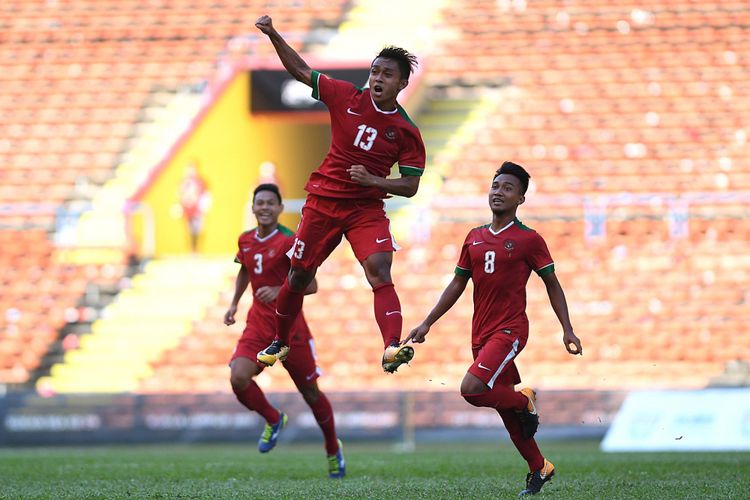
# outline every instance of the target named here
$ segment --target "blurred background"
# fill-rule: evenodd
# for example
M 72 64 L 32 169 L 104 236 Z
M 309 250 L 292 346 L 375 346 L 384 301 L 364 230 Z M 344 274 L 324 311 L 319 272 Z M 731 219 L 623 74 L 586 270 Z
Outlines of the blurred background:
M 543 437 L 602 436 L 619 420 L 629 425 L 631 445 L 661 425 L 669 439 L 724 430 L 735 445 L 750 448 L 750 407 L 722 423 L 702 398 L 720 394 L 726 407 L 750 399 L 750 139 L 750 6 L 743 0 L 618 0 L 412 0 L 408 2 L 353 0 L 133 0 L 7 0 L 0 4 L 0 425 L 0 444 L 166 441 L 254 440 L 264 423 L 238 403 L 231 392 L 227 363 L 244 324 L 222 325 L 238 269 L 233 260 L 238 234 L 255 225 L 248 203 L 258 182 L 278 182 L 286 199 L 282 223 L 295 228 L 307 176 L 325 156 L 330 140 L 328 113 L 283 71 L 267 38 L 254 28 L 254 20 L 264 13 L 313 68 L 363 85 L 372 59 L 384 44 L 401 45 L 419 56 L 420 66 L 400 100 L 421 131 L 427 148 L 427 166 L 417 197 L 387 201 L 393 232 L 402 249 L 396 254 L 393 274 L 403 307 L 406 333 L 424 318 L 451 277 L 465 233 L 491 219 L 485 196 L 495 169 L 506 159 L 525 165 L 533 181 L 519 217 L 548 241 L 585 356 L 568 356 L 541 281 L 532 275 L 529 286 L 530 341 L 517 362 L 525 383 L 538 388 Z M 382 347 L 364 274 L 345 242 L 318 271 L 319 293 L 306 298 L 304 311 L 316 341 L 323 376 L 319 382 L 332 401 L 342 437 L 402 441 L 500 436 L 497 414 L 468 406 L 457 391 L 470 362 L 471 289 L 434 328 L 412 364 L 389 376 L 380 369 Z M 287 440 L 319 439 L 315 421 L 283 368 L 274 366 L 256 379 L 274 403 L 291 416 Z M 654 408 L 667 397 L 675 397 L 675 417 L 666 423 Z M 633 397 L 631 421 L 621 412 Z M 241 319 L 250 305 L 249 292 L 242 302 Z

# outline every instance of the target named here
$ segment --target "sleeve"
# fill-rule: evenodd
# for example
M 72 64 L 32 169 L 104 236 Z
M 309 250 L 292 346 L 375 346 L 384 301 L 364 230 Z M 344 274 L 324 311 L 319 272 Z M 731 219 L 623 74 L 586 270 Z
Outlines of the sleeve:
M 555 272 L 554 263 L 547 246 L 542 236 L 536 233 L 532 241 L 531 247 L 527 259 L 529 266 L 541 277 Z
M 470 246 L 471 232 L 470 232 L 465 239 L 464 243 L 463 243 L 458 262 L 454 272 L 457 275 L 467 277 L 471 277 L 471 271 L 472 267 L 471 258 L 469 251 Z
M 403 143 L 399 156 L 398 162 L 400 175 L 411 176 L 420 176 L 423 174 L 426 161 L 425 147 L 420 133 L 418 129 L 414 129 L 411 133 L 407 134 Z
M 329 76 L 314 70 L 311 75 L 312 85 L 312 97 L 317 100 L 324 102 L 329 108 L 347 97 L 355 87 L 352 83 L 334 79 Z
M 243 264 L 242 259 L 241 245 L 239 239 L 238 241 L 238 250 L 235 256 L 234 261 L 236 263 L 240 264 L 244 266 L 244 262 Z
M 292 234 L 286 237 L 284 244 L 284 248 L 283 246 L 284 253 L 287 258 L 287 261 L 291 262 L 294 246 L 296 239 L 296 234 Z

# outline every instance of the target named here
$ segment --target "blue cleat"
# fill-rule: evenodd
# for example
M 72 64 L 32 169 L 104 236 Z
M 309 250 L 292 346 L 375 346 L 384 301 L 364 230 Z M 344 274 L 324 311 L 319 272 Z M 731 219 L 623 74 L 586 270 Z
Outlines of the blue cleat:
M 263 433 L 260 438 L 258 444 L 258 450 L 262 453 L 266 453 L 272 450 L 275 446 L 280 432 L 285 426 L 288 419 L 286 414 L 281 412 L 279 421 L 273 425 L 266 424 Z
M 338 440 L 339 449 L 335 455 L 327 455 L 329 478 L 342 478 L 346 475 L 345 461 L 343 453 L 343 445 L 341 441 L 342 440 Z

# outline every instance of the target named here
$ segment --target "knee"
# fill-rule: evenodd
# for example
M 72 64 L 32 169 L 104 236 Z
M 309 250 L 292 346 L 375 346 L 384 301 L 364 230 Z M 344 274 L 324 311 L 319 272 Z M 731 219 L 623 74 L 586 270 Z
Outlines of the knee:
M 314 276 L 314 272 L 299 270 L 292 270 L 289 275 L 288 282 L 289 280 L 289 286 L 292 290 L 299 291 L 305 290 L 311 282 Z
M 372 287 L 392 283 L 390 268 L 388 264 L 381 263 L 379 264 L 368 265 L 366 274 L 368 281 Z
M 319 398 L 320 393 L 317 385 L 306 385 L 308 386 L 303 386 L 299 388 L 301 395 L 302 393 L 303 398 L 308 404 L 312 404 L 316 403 Z
M 230 377 L 230 383 L 232 387 L 233 393 L 237 394 L 245 390 L 250 383 L 252 378 L 251 376 L 244 374 L 238 374 L 232 373 Z
M 480 379 L 472 375 L 467 373 L 461 384 L 460 391 L 466 400 L 466 395 L 474 395 L 483 393 L 489 390 L 489 387 L 483 383 Z

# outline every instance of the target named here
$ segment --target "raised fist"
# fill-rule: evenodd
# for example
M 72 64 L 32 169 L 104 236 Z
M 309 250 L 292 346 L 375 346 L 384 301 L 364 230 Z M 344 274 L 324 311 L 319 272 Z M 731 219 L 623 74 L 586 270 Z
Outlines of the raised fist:
M 260 31 L 267 35 L 271 33 L 274 29 L 271 17 L 267 15 L 263 15 L 256 20 L 255 25 Z

